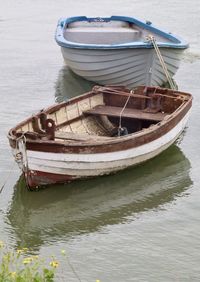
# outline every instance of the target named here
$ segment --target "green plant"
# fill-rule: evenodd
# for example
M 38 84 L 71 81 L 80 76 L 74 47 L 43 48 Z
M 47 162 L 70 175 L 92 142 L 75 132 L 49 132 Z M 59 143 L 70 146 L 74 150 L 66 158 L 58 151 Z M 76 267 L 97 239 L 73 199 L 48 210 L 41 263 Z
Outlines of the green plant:
M 28 256 L 28 249 L 24 248 L 16 251 L 12 251 L 8 250 L 2 241 L 0 241 L 0 282 L 53 282 L 55 275 L 55 271 L 58 266 L 58 262 L 54 259 L 50 262 L 49 267 L 45 267 L 45 262 L 37 256 Z

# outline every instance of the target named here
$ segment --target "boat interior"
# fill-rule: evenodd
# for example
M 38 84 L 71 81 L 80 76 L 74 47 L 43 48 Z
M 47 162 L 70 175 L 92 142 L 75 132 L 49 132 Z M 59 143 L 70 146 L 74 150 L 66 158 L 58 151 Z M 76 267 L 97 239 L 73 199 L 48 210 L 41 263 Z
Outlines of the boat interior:
M 120 44 L 141 41 L 145 42 L 147 37 L 149 33 L 156 38 L 156 40 L 164 42 L 170 42 L 170 40 L 165 37 L 148 30 L 137 25 L 136 24 L 123 21 L 102 21 L 97 19 L 97 21 L 79 21 L 70 23 L 65 27 L 64 32 L 64 38 L 68 41 L 77 43 L 88 44 Z
M 81 142 L 101 142 L 108 140 L 119 138 L 144 130 L 167 119 L 189 99 L 189 94 L 172 90 L 162 88 L 141 86 L 131 91 L 123 86 L 115 86 L 111 87 L 95 86 L 92 91 L 68 101 L 53 106 L 34 115 L 11 130 L 9 134 L 16 138 L 21 137 L 23 134 L 27 140 L 51 140 L 62 143 Z

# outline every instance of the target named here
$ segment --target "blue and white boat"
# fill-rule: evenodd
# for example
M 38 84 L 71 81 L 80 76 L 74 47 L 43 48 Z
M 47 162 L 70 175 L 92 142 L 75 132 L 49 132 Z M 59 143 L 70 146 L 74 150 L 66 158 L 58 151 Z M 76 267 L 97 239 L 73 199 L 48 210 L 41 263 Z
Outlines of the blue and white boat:
M 176 36 L 161 30 L 153 26 L 151 22 L 142 22 L 134 18 L 122 16 L 113 16 L 109 18 L 88 18 L 84 16 L 79 17 L 61 18 L 58 23 L 55 37 L 56 41 L 61 48 L 62 54 L 66 63 L 73 72 L 86 79 L 102 85 L 124 85 L 130 88 L 140 85 L 156 85 L 161 86 L 167 81 L 166 72 L 155 48 L 155 44 L 157 46 L 168 72 L 171 78 L 175 74 L 179 66 L 183 51 L 188 47 L 188 43 Z M 154 45 L 152 39 L 154 40 Z

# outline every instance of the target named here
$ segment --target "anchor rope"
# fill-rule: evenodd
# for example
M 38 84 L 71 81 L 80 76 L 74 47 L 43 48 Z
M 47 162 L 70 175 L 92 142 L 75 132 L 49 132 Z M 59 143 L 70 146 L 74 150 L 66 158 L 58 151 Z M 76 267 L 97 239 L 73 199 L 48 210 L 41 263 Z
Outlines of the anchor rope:
M 10 170 L 3 184 L 0 188 L 0 194 L 1 194 L 10 176 L 13 171 L 13 170 L 15 163 L 14 161 Z M 25 151 L 26 153 L 26 146 L 25 146 L 26 142 L 26 138 L 23 133 L 22 136 L 18 137 L 16 140 L 16 144 L 15 151 L 18 147 L 18 145 L 21 138 L 22 140 L 22 141 L 25 147 Z M 14 157 L 15 160 L 18 164 L 21 160 L 22 162 L 22 157 L 21 152 L 19 152 L 15 154 Z
M 13 169 L 15 165 L 15 162 L 13 162 L 11 169 L 10 169 L 8 174 L 3 184 L 0 188 L 0 194 L 1 194 L 9 178 L 10 178 L 11 172 L 13 172 Z
M 168 81 L 171 88 L 171 89 L 176 90 L 176 86 L 171 77 L 168 70 L 162 55 L 156 42 L 156 40 L 153 36 L 149 35 L 147 38 L 147 40 L 151 41 L 155 50 L 161 65 Z

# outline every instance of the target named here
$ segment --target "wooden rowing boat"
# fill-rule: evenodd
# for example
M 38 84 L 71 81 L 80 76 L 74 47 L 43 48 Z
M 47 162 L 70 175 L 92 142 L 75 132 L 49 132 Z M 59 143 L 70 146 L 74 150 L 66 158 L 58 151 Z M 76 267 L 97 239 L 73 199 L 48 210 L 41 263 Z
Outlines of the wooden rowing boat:
M 103 85 L 111 84 L 114 85 L 125 85 L 131 88 L 140 85 L 156 85 L 161 86 L 168 80 L 152 43 L 147 38 L 150 36 L 154 37 L 157 45 L 160 51 L 171 78 L 174 75 L 179 67 L 184 50 L 188 48 L 188 44 L 184 40 L 173 34 L 156 28 L 151 22 L 142 22 L 135 18 L 122 16 L 116 16 L 100 18 L 88 18 L 83 16 L 79 17 L 61 18 L 58 23 L 55 36 L 56 42 L 60 46 L 64 60 L 71 70 L 78 75 L 90 81 Z
M 42 185 L 67 182 L 75 179 L 102 175 L 116 172 L 130 166 L 138 164 L 156 156 L 171 145 L 178 137 L 184 129 L 189 116 L 189 111 L 192 104 L 192 96 L 188 93 L 162 88 L 141 86 L 132 91 L 124 87 L 107 87 L 95 86 L 91 91 L 61 104 L 54 105 L 33 115 L 10 130 L 8 134 L 9 142 L 15 158 L 24 174 L 28 187 L 33 188 Z

